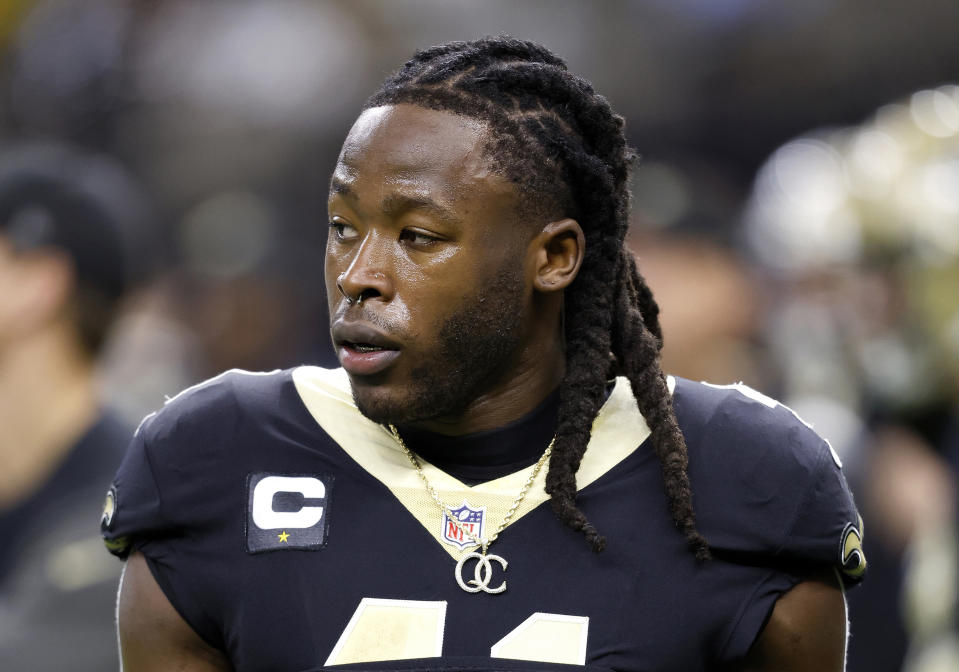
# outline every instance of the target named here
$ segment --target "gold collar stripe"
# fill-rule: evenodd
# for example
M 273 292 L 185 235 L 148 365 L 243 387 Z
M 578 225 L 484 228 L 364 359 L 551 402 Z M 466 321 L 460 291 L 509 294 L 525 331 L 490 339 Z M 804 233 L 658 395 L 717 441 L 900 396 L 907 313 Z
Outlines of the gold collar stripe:
M 306 408 L 322 429 L 363 469 L 386 486 L 410 514 L 418 520 L 444 550 L 457 560 L 474 548 L 462 549 L 443 540 L 444 515 L 426 490 L 403 450 L 387 428 L 371 421 L 360 413 L 353 402 L 347 375 L 343 370 L 304 366 L 293 370 L 294 384 Z M 638 409 L 626 378 L 618 378 L 612 392 L 594 422 L 591 439 L 577 475 L 577 487 L 581 490 L 597 480 L 635 451 L 649 435 L 649 429 Z M 443 501 L 455 506 L 465 500 L 473 507 L 486 507 L 486 521 L 502 521 L 529 474 L 529 468 L 470 487 L 420 458 L 422 471 Z M 510 525 L 549 499 L 544 489 L 546 468 L 537 475 L 525 499 L 514 514 Z M 671 376 L 668 380 L 671 393 L 675 383 Z

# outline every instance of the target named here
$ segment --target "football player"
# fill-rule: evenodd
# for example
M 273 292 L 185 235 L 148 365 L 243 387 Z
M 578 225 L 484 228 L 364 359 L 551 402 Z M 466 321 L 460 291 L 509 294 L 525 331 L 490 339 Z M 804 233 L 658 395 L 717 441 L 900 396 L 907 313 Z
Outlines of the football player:
M 664 376 L 657 361 L 662 342 L 657 305 L 623 242 L 629 215 L 628 177 L 631 158 L 620 116 L 554 54 L 534 43 L 500 36 L 421 50 L 371 97 L 344 142 L 330 186 L 326 278 L 333 338 L 342 369 L 299 368 L 263 374 L 232 371 L 180 394 L 141 424 L 109 494 L 114 513 L 103 525 L 107 545 L 127 561 L 119 599 L 120 648 L 125 670 L 297 670 L 337 668 L 380 670 L 646 670 L 842 670 L 846 637 L 843 589 L 865 573 L 861 524 L 834 451 L 788 409 L 742 385 L 717 387 Z

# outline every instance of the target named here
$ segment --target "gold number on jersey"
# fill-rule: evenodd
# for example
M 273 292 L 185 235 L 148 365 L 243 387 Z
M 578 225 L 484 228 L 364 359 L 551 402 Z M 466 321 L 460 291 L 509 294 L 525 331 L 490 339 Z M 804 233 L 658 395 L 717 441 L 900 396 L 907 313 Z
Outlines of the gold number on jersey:
M 585 665 L 589 618 L 585 617 L 536 612 L 491 647 L 491 657 L 563 664 Z
M 442 602 L 363 598 L 326 661 L 325 665 L 436 657 L 441 656 L 447 602 Z
M 447 603 L 443 602 L 363 598 L 326 661 L 326 665 L 437 657 L 441 656 Z M 491 646 L 491 657 L 563 664 L 585 665 L 589 617 L 536 612 Z

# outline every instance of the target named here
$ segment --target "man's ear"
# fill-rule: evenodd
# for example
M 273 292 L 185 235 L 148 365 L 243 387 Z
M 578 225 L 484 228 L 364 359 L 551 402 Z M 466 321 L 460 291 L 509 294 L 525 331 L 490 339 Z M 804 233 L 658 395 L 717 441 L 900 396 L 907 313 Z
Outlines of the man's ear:
M 549 222 L 534 239 L 531 245 L 534 262 L 534 272 L 533 285 L 535 290 L 541 292 L 553 292 L 562 290 L 569 286 L 576 277 L 581 266 L 585 252 L 585 236 L 578 222 L 570 218 Z

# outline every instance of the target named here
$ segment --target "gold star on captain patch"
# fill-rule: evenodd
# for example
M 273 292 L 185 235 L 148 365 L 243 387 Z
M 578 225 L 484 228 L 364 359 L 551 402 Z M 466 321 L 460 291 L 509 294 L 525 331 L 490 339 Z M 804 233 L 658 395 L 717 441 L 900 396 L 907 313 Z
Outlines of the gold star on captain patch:
M 288 538 L 290 535 L 284 531 L 280 535 L 279 533 L 278 537 L 281 543 L 284 542 L 288 543 Z

